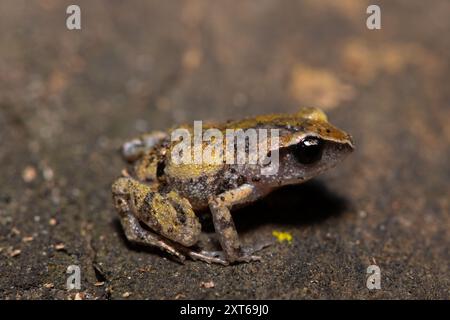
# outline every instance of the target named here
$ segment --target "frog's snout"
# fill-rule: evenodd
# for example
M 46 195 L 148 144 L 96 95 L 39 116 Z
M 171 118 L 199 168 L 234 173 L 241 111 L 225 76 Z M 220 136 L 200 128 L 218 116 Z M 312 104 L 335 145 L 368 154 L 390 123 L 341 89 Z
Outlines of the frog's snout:
M 335 145 L 331 147 L 331 152 L 334 152 L 336 155 L 336 157 L 344 157 L 348 155 L 354 151 L 355 149 L 353 142 L 350 135 L 345 143 L 333 144 Z
M 355 150 L 355 146 L 354 141 L 351 135 L 347 135 L 347 144 L 346 142 L 347 147 L 349 150 L 349 152 L 353 152 Z

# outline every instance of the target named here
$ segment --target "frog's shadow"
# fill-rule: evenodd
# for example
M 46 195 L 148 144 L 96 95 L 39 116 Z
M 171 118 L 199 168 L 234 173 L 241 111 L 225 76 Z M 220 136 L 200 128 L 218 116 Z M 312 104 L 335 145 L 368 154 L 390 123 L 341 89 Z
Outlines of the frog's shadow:
M 312 180 L 300 185 L 283 187 L 278 190 L 273 192 L 261 200 L 232 212 L 234 221 L 239 234 L 244 234 L 265 225 L 284 225 L 297 226 L 318 224 L 332 217 L 336 217 L 349 209 L 350 205 L 349 201 L 345 198 L 338 194 L 329 190 L 323 182 L 319 180 Z M 161 254 L 161 251 L 157 249 L 140 245 L 132 244 L 127 240 L 123 232 L 119 219 L 114 219 L 114 226 L 116 230 L 122 237 L 127 247 Z M 210 212 L 199 212 L 199 216 L 202 226 L 202 231 L 215 240 L 214 229 Z
M 350 203 L 348 199 L 330 190 L 321 180 L 311 180 L 302 184 L 283 187 L 271 193 L 266 197 L 255 203 L 233 211 L 233 218 L 239 233 L 244 233 L 265 225 L 278 225 L 297 226 L 318 224 L 330 218 L 339 216 L 350 208 Z M 205 218 L 205 224 L 202 220 L 203 229 L 207 232 L 212 232 L 214 231 L 210 215 Z

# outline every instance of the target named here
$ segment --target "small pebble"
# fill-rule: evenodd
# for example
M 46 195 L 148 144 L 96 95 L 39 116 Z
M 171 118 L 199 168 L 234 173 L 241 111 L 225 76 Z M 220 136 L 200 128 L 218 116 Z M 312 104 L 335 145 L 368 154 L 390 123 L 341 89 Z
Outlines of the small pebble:
M 215 287 L 215 283 L 211 280 L 212 281 L 205 282 L 201 282 L 200 286 L 204 288 L 213 288 Z
M 57 220 L 55 218 L 51 218 L 49 221 L 49 225 L 51 226 L 55 226 L 57 224 Z
M 74 296 L 74 300 L 83 300 L 84 295 L 81 293 L 76 293 L 75 298 Z
M 58 243 L 60 244 L 57 244 L 54 246 L 57 251 L 65 249 L 65 245 L 62 243 Z
M 11 250 L 10 257 L 15 257 L 21 254 L 21 250 L 20 249 L 16 249 L 12 251 Z
M 54 288 L 54 287 L 53 283 L 45 283 L 43 286 L 48 289 Z
M 54 175 L 54 173 L 52 169 L 47 167 L 47 168 L 44 169 L 43 172 L 44 179 L 48 181 L 53 179 Z
M 123 299 L 124 298 L 128 298 L 131 294 L 130 292 L 126 292 L 122 294 Z
M 32 236 L 29 236 L 25 237 L 21 240 L 24 242 L 29 242 L 33 241 L 34 238 Z
M 22 173 L 22 177 L 25 182 L 28 183 L 32 182 L 36 178 L 37 174 L 36 169 L 32 166 L 26 166 Z

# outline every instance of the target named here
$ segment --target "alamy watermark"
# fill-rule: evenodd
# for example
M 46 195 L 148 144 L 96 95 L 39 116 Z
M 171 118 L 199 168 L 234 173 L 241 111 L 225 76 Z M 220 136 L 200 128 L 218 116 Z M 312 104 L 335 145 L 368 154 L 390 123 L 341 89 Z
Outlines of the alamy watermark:
M 379 6 L 377 5 L 369 5 L 366 10 L 366 14 L 370 14 L 366 21 L 366 25 L 369 30 L 380 30 L 381 28 L 381 10 Z
M 66 26 L 68 30 L 81 30 L 81 10 L 79 6 L 77 5 L 70 5 L 66 8 L 66 12 L 69 16 L 66 19 Z
M 215 128 L 209 128 L 204 131 L 202 121 L 194 121 L 193 131 L 183 128 L 175 129 L 171 134 L 171 139 L 175 144 L 171 152 L 171 160 L 175 165 L 186 164 L 219 165 L 224 163 L 242 165 L 246 164 L 255 165 L 261 165 L 261 175 L 273 175 L 278 172 L 279 164 L 279 129 L 262 129 L 249 128 L 245 130 L 241 129 L 225 129 L 225 136 L 222 130 Z
M 366 271 L 368 275 L 366 282 L 366 285 L 367 289 L 372 290 L 380 290 L 381 288 L 381 271 L 378 265 L 371 265 L 369 266 L 368 266 Z
M 66 287 L 68 291 L 73 290 L 80 290 L 81 288 L 81 274 L 80 267 L 77 265 L 70 265 L 69 267 L 68 265 L 66 272 L 66 273 L 70 275 L 67 277 L 66 286 Z

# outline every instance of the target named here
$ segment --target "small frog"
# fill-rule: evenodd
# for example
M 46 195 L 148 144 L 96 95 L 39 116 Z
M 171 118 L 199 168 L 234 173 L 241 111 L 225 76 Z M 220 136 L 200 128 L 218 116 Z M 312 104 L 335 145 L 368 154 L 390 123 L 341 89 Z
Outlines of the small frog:
M 230 210 L 253 202 L 282 186 L 302 183 L 328 169 L 333 167 L 354 149 L 351 136 L 331 125 L 322 111 L 315 108 L 304 108 L 294 114 L 284 114 L 264 115 L 214 126 L 208 125 L 203 128 L 217 128 L 223 132 L 229 129 L 277 129 L 279 133 L 277 147 L 268 151 L 278 153 L 279 165 L 276 174 L 264 175 L 261 169 L 267 164 L 230 164 L 225 162 L 213 164 L 189 163 L 185 164 L 175 163 L 171 156 L 175 143 L 171 138 L 170 132 L 154 132 L 143 135 L 122 145 L 122 153 L 131 166 L 131 170 L 124 170 L 122 176 L 115 181 L 112 186 L 113 200 L 127 239 L 132 242 L 160 248 L 177 257 L 182 263 L 188 257 L 195 260 L 226 265 L 237 262 L 248 262 L 261 259 L 253 253 L 263 249 L 263 245 L 247 248 L 241 246 Z M 207 251 L 196 248 L 201 231 L 201 225 L 195 211 L 207 209 L 211 211 L 213 224 L 221 246 L 222 251 Z M 203 142 L 203 148 L 207 146 L 208 142 Z M 185 126 L 189 130 L 193 129 L 189 126 Z

